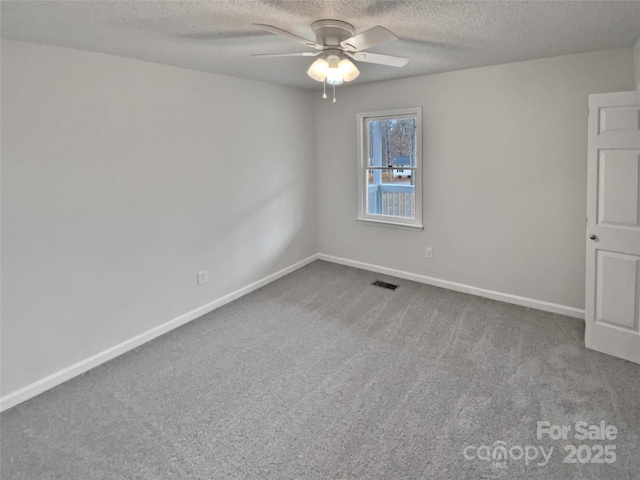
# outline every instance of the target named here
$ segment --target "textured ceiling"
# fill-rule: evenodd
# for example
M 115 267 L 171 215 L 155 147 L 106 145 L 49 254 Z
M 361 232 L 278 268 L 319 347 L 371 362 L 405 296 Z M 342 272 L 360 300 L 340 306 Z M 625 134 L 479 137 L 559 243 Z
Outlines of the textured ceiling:
M 409 65 L 399 68 L 359 63 L 361 74 L 354 84 L 449 71 L 581 52 L 632 47 L 640 35 L 640 2 L 522 1 L 451 1 L 351 0 L 330 1 L 306 0 L 123 1 L 1 1 L 1 38 L 70 47 L 238 77 L 306 88 L 318 88 L 319 84 L 304 74 L 313 59 L 303 57 L 254 58 L 251 53 L 275 53 L 305 51 L 305 46 L 252 27 L 252 23 L 271 24 L 313 40 L 310 24 L 315 20 L 329 18 L 344 20 L 354 25 L 357 33 L 380 24 L 395 33 L 400 39 L 387 45 L 371 48 L 371 52 L 410 57 Z

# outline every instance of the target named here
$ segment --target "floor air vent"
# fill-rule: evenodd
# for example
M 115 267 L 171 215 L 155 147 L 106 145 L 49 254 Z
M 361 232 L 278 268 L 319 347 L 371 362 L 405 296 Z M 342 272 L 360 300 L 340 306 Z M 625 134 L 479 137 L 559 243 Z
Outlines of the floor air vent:
M 377 280 L 373 282 L 372 285 L 377 286 L 388 289 L 393 290 L 397 289 L 398 287 L 398 285 L 393 284 L 384 282 L 379 280 Z

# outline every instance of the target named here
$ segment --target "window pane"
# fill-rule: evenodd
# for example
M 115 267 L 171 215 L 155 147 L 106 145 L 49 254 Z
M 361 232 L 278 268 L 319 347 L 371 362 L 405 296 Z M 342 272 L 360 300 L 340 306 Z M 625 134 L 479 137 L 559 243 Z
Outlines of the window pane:
M 359 175 L 358 188 L 359 196 L 358 221 L 412 230 L 422 230 L 422 142 L 421 107 L 413 107 L 390 110 L 358 113 L 358 153 Z
M 415 187 L 413 183 L 413 177 L 405 174 L 399 174 L 396 172 L 406 172 L 413 173 L 412 171 L 389 168 L 390 169 L 367 169 L 367 174 L 368 178 L 367 185 L 367 204 L 366 208 L 368 214 L 390 216 L 402 218 L 415 218 Z
M 390 166 L 397 167 L 410 166 L 415 167 L 416 163 L 416 117 L 400 117 L 399 118 L 367 119 L 368 157 L 368 166 Z

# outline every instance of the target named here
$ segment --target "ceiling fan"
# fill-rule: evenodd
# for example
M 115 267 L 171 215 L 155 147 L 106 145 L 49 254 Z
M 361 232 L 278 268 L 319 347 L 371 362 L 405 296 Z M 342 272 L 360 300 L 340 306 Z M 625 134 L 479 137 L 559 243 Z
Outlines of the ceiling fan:
M 315 80 L 334 86 L 334 96 L 333 100 L 335 104 L 335 86 L 351 81 L 358 77 L 359 71 L 349 58 L 357 61 L 397 67 L 401 67 L 407 64 L 408 58 L 366 52 L 362 51 L 397 39 L 396 35 L 381 26 L 376 26 L 354 36 L 355 28 L 350 24 L 341 20 L 323 19 L 313 22 L 311 27 L 316 36 L 315 42 L 299 36 L 271 25 L 254 23 L 253 26 L 284 37 L 316 50 L 316 52 L 305 52 L 266 54 L 255 54 L 251 56 L 268 57 L 295 56 L 321 57 L 314 61 L 306 73 Z M 327 98 L 325 89 L 322 98 Z

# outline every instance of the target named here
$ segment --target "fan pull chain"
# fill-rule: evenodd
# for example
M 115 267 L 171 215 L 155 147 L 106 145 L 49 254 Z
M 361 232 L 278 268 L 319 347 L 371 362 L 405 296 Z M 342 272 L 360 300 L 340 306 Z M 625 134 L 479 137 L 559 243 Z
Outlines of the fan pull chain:
M 323 84 L 323 93 L 322 97 L 323 99 L 327 99 L 326 88 L 326 81 L 324 81 Z
M 335 83 L 333 86 L 333 103 L 336 103 L 335 90 Z

